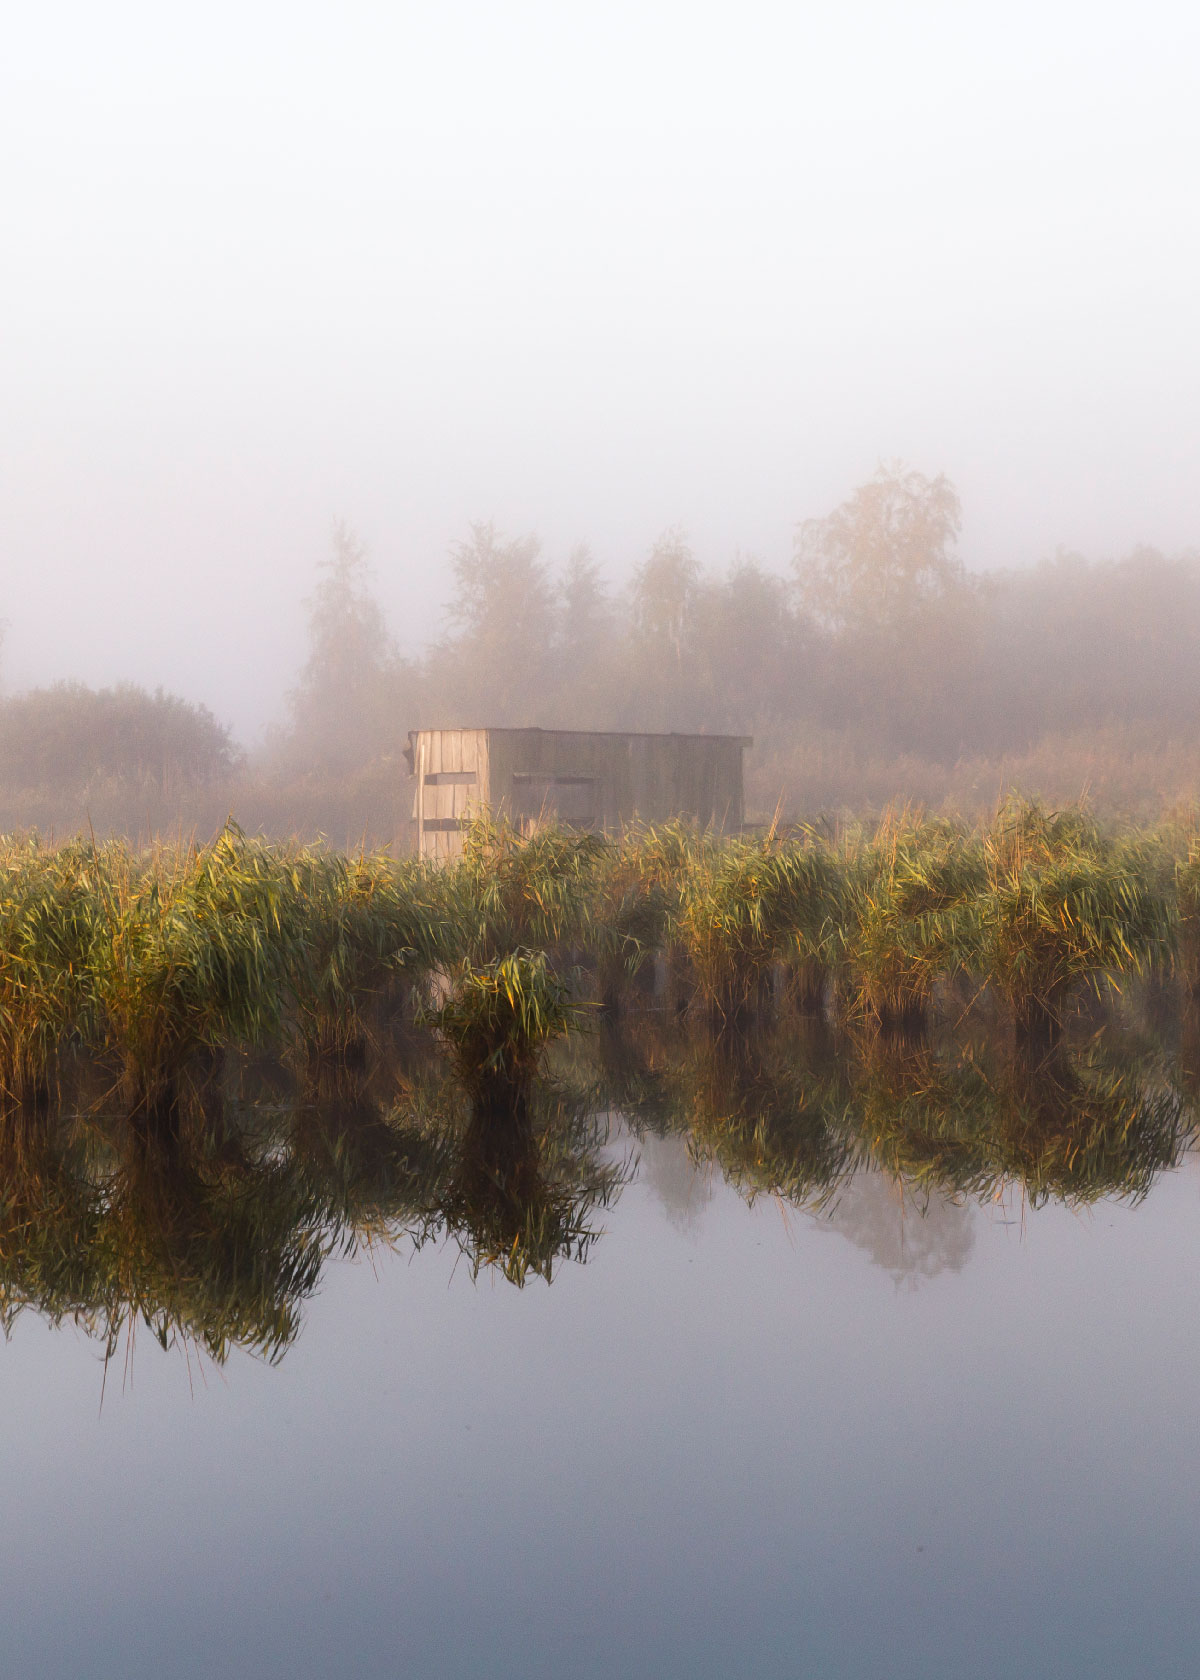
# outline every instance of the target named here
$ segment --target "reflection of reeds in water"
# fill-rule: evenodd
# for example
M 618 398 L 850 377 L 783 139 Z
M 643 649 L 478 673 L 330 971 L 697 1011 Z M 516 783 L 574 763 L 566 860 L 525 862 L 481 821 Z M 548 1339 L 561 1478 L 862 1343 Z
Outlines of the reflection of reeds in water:
M 298 1334 L 301 1304 L 315 1289 L 326 1251 L 322 1221 L 304 1178 L 290 1158 L 246 1158 L 235 1140 L 215 1138 L 206 1131 L 170 1135 L 151 1128 L 122 1133 L 115 1172 L 106 1187 L 106 1213 L 97 1237 L 96 1258 L 110 1350 L 115 1350 L 122 1331 L 144 1323 L 164 1349 L 177 1341 L 196 1344 L 218 1363 L 224 1361 L 235 1344 L 275 1362 Z
M 86 1131 L 56 1110 L 37 1112 L 26 1106 L 6 1105 L 0 1115 L 0 1318 L 7 1336 L 20 1312 L 29 1307 L 54 1325 L 71 1318 L 92 1325 L 99 1306 L 91 1262 L 104 1209 L 102 1194 L 90 1171 Z
M 237 1346 L 276 1360 L 293 1342 L 324 1263 L 366 1245 L 419 1245 L 446 1238 L 462 1250 L 473 1276 L 486 1269 L 518 1285 L 588 1259 L 632 1163 L 611 1156 L 607 1113 L 620 1108 L 632 1129 L 678 1136 L 698 1165 L 714 1167 L 748 1202 L 767 1195 L 806 1210 L 830 1209 L 861 1174 L 882 1174 L 917 1212 L 936 1199 L 988 1199 L 1009 1188 L 1031 1203 L 1141 1197 L 1178 1158 L 1189 1136 L 1182 1104 L 1155 1053 L 1112 1028 L 1040 1059 L 993 1038 L 969 1044 L 943 1034 L 918 1042 L 876 1033 L 834 1036 L 822 1023 L 798 1016 L 744 1034 L 655 1016 L 572 1041 L 554 1060 L 554 1080 L 532 1077 L 520 1102 L 479 1101 L 440 1062 L 432 1046 L 399 1041 L 395 1055 L 315 1081 L 286 1061 L 236 1060 L 206 1089 L 185 1087 L 170 1110 L 92 1112 L 85 1068 L 73 1110 L 17 1108 L 0 1119 L 0 1299 L 8 1323 L 26 1305 L 56 1322 L 71 1317 L 113 1349 L 140 1324 L 162 1345 L 194 1347 L 221 1361 Z
M 607 1156 L 603 1113 L 617 1108 L 637 1130 L 674 1134 L 748 1199 L 768 1194 L 803 1208 L 827 1207 L 854 1173 L 875 1170 L 920 1197 L 985 1197 L 1011 1185 L 1032 1202 L 1141 1196 L 1186 1143 L 1182 1102 L 1155 1053 L 1111 1025 L 1083 1043 L 1082 988 L 1148 970 L 1158 1031 L 1172 1008 L 1172 898 L 1162 850 L 1099 831 L 1081 816 L 1010 805 L 985 836 L 903 817 L 835 846 L 805 834 L 723 842 L 675 823 L 615 842 L 548 829 L 526 840 L 501 824 L 482 823 L 447 869 L 268 846 L 229 829 L 212 844 L 137 857 L 122 846 L 0 850 L 0 1084 L 19 1102 L 0 1118 L 0 1282 L 9 1316 L 26 1301 L 56 1320 L 69 1315 L 107 1337 L 137 1322 L 224 1359 L 235 1344 L 275 1357 L 291 1342 L 324 1259 L 362 1245 L 451 1238 L 470 1260 L 518 1283 L 588 1257 L 624 1171 Z M 651 952 L 668 954 L 706 1008 L 609 1012 L 583 1035 L 582 951 L 608 989 L 622 991 Z M 436 975 L 420 1023 L 398 1024 L 395 976 Z M 107 1106 L 71 1084 L 87 1043 L 105 1059 Z M 1181 1084 L 1200 1063 L 1195 1010 L 1181 1022 Z M 845 1009 L 828 1025 L 818 1005 L 834 968 Z M 1020 1030 L 971 1039 L 1004 1008 Z M 767 985 L 783 964 L 798 978 L 792 990 Z M 950 1029 L 983 985 L 987 1004 Z M 246 1046 L 259 1046 L 252 1088 Z
M 959 1053 L 954 1046 L 873 1048 L 859 1065 L 854 1102 L 865 1148 L 873 1161 L 914 1190 L 987 1199 L 1011 1186 L 1034 1207 L 1052 1199 L 1075 1205 L 1105 1198 L 1142 1199 L 1158 1173 L 1177 1164 L 1188 1141 L 1189 1129 L 1179 1096 L 1154 1058 L 1134 1059 L 1127 1046 L 1110 1046 L 1102 1034 L 1084 1046 L 1035 1058 L 994 1044 L 985 1058 Z
M 750 1199 L 765 1193 L 813 1210 L 830 1203 L 858 1172 L 883 1171 L 919 1208 L 940 1197 L 986 1199 L 1012 1188 L 1034 1206 L 1053 1199 L 1081 1205 L 1107 1196 L 1139 1201 L 1157 1175 L 1177 1163 L 1191 1136 L 1186 1111 L 1159 1053 L 1113 1027 L 1075 1046 L 1035 1057 L 993 1037 L 973 1044 L 943 1034 L 923 1039 L 866 1031 L 836 1038 L 802 1018 L 762 1031 L 639 1036 L 628 1032 L 601 1049 L 604 1099 L 628 1114 L 632 1128 L 683 1134 L 697 1161 L 715 1163 L 732 1186 Z
M 853 1147 L 844 1127 L 845 1090 L 841 1067 L 828 1034 L 820 1024 L 800 1015 L 784 1030 L 709 1030 L 702 1021 L 684 1029 L 656 1030 L 654 1023 L 631 1022 L 599 1041 L 597 1100 L 622 1114 L 634 1132 L 683 1136 L 697 1164 L 713 1162 L 748 1201 L 764 1194 L 811 1206 L 822 1205 L 854 1169 Z
M 697 1160 L 716 1162 L 727 1181 L 751 1202 L 763 1194 L 809 1208 L 822 1207 L 848 1180 L 856 1166 L 854 1144 L 843 1123 L 841 1070 L 836 1060 L 826 1056 L 798 1054 L 799 1045 L 721 1035 L 699 1041 L 681 1072 L 689 1147 Z
M 587 1103 L 540 1082 L 511 1111 L 471 1104 L 428 1046 L 415 1055 L 405 1041 L 399 1063 L 389 1056 L 366 1070 L 344 1069 L 315 1081 L 288 1063 L 250 1059 L 206 1088 L 188 1081 L 169 1105 L 140 1109 L 133 1125 L 122 1106 L 110 1111 L 111 1089 L 84 1079 L 73 1111 L 19 1109 L 0 1119 L 0 1310 L 7 1325 L 27 1306 L 57 1323 L 69 1318 L 103 1342 L 111 1355 L 142 1328 L 161 1346 L 193 1350 L 222 1363 L 237 1346 L 274 1362 L 293 1343 L 324 1263 L 367 1247 L 413 1245 L 448 1236 L 468 1258 L 473 1274 L 490 1267 L 517 1285 L 536 1275 L 549 1280 L 561 1262 L 585 1260 L 600 1232 L 597 1214 L 610 1204 L 629 1169 L 605 1156 L 606 1127 Z
M 559 1089 L 540 1085 L 532 1101 L 507 1114 L 474 1108 L 457 1138 L 449 1180 L 437 1214 L 468 1260 L 474 1276 L 489 1267 L 519 1287 L 534 1275 L 549 1283 L 561 1262 L 584 1263 L 602 1231 L 596 1220 L 611 1204 L 628 1175 L 628 1165 L 604 1157 L 609 1128 Z

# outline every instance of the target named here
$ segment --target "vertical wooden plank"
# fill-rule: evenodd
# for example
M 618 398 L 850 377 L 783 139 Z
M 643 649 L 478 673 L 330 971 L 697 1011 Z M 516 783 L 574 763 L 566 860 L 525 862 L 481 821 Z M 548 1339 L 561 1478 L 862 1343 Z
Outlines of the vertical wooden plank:
M 674 814 L 678 804 L 673 783 L 671 760 L 674 752 L 674 744 L 669 737 L 649 737 L 645 739 L 646 753 L 646 804 L 653 813 L 652 821 L 662 822 Z
M 417 784 L 416 793 L 417 845 L 418 856 L 427 856 L 427 846 L 424 826 L 425 812 L 424 804 L 427 744 L 425 735 L 422 731 L 417 738 L 416 771 Z
M 629 825 L 634 815 L 632 742 L 627 736 L 621 744 L 621 749 L 613 753 L 613 784 L 609 808 L 615 827 L 619 829 Z
M 443 732 L 443 753 L 442 770 L 449 772 L 460 771 L 462 767 L 462 731 L 454 730 Z
M 511 815 L 512 732 L 505 730 L 492 730 L 489 735 L 489 782 L 492 813 L 498 817 Z
M 491 770 L 489 755 L 491 739 L 485 729 L 476 729 L 476 791 L 477 801 L 476 810 L 487 810 L 492 803 Z
M 722 832 L 727 820 L 727 811 L 721 808 L 718 798 L 718 789 L 716 773 L 716 745 L 710 738 L 702 743 L 702 770 L 703 778 L 701 794 L 707 812 L 706 821 Z
M 476 778 L 475 785 L 465 784 L 461 789 L 461 798 L 456 804 L 456 813 L 465 817 L 471 817 L 477 808 L 479 796 L 478 781 L 478 732 L 473 730 L 463 730 L 461 737 L 461 768 L 466 773 L 474 774 Z

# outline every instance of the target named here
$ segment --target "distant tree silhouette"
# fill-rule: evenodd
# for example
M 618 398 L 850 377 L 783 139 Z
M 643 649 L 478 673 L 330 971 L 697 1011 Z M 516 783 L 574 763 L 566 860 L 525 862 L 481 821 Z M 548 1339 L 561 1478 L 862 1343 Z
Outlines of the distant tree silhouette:
M 12 788 L 80 791 L 99 780 L 119 780 L 162 787 L 213 782 L 231 773 L 238 757 L 228 730 L 206 708 L 157 689 L 154 694 L 129 683 L 96 691 L 80 683 L 62 683 L 0 701 L 0 784 Z
M 437 648 L 435 659 L 438 677 L 433 686 L 446 723 L 526 724 L 534 721 L 534 711 L 544 704 L 552 679 L 556 616 L 554 592 L 537 537 L 531 536 L 504 541 L 491 522 L 472 524 L 470 539 L 453 545 L 450 555 L 454 591 L 446 612 L 449 634 Z
M 896 462 L 880 467 L 874 476 L 825 518 L 805 520 L 797 529 L 794 560 L 802 604 L 831 629 L 895 626 L 921 608 L 937 602 L 963 583 L 963 567 L 952 551 L 961 527 L 961 507 L 956 491 L 944 474 L 931 479 Z
M 385 615 L 371 589 L 371 573 L 365 545 L 343 521 L 334 526 L 332 553 L 322 565 L 320 579 L 308 603 L 308 654 L 297 685 L 289 697 L 290 723 L 289 754 L 303 766 L 333 774 L 354 770 L 384 754 L 398 754 L 408 721 L 403 714 L 411 710 L 418 676 L 412 666 L 401 658 L 388 630 Z

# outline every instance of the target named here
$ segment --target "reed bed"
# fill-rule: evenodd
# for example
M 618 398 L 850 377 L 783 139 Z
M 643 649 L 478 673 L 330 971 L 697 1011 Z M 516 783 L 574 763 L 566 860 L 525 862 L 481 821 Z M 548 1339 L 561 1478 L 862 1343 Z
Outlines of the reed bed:
M 463 1082 L 481 1100 L 508 1101 L 528 1087 L 552 1042 L 586 1019 L 589 1005 L 621 1006 L 649 962 L 695 1012 L 726 1025 L 772 1010 L 782 1000 L 875 1031 L 920 1037 L 957 983 L 961 997 L 992 997 L 1022 1043 L 1053 1044 L 1081 995 L 1179 971 L 1200 996 L 1200 844 L 1193 832 L 1123 833 L 1104 828 L 1085 813 L 1011 800 L 984 829 L 897 812 L 873 830 L 822 837 L 804 829 L 724 838 L 676 822 L 610 839 L 549 826 L 527 836 L 502 821 L 480 820 L 466 832 L 461 857 L 444 868 L 373 854 L 269 844 L 228 825 L 213 842 L 137 853 L 121 843 L 48 846 L 33 839 L 0 842 L 0 1097 L 46 1101 L 63 1050 L 79 1044 L 110 1059 L 131 1112 L 170 1106 L 185 1076 L 235 1045 L 290 1045 L 308 1069 L 362 1060 L 373 1026 L 417 1013 L 435 1028 Z
M 325 1260 L 363 1245 L 444 1242 L 517 1286 L 588 1258 L 632 1163 L 614 1159 L 609 1117 L 619 1111 L 635 1135 L 672 1134 L 749 1201 L 768 1196 L 799 1210 L 828 1211 L 862 1173 L 884 1174 L 921 1206 L 935 1199 L 1138 1200 L 1191 1142 L 1197 1109 L 1186 1058 L 1194 1006 L 1182 1011 L 1182 1056 L 1139 1040 L 1137 992 L 1116 1012 L 1092 1001 L 1150 975 L 1157 1009 L 1180 996 L 1200 853 L 1188 828 L 1142 835 L 1101 829 L 1085 813 L 1011 804 L 981 830 L 899 814 L 874 832 L 822 837 L 803 831 L 723 839 L 676 824 L 611 841 L 550 830 L 527 838 L 500 824 L 480 825 L 452 867 L 267 844 L 227 827 L 212 844 L 136 853 L 125 847 L 7 841 L 0 853 L 0 1059 L 0 1324 L 29 1307 L 54 1320 L 73 1319 L 112 1351 L 138 1331 L 222 1362 L 237 1345 L 274 1360 L 293 1343 Z M 694 1007 L 599 1011 L 607 971 L 620 1004 L 652 956 L 678 967 Z M 408 1027 L 416 993 L 431 1034 Z
M 326 1065 L 338 1066 L 363 1059 L 373 1006 L 386 997 L 403 976 L 424 972 L 433 960 L 439 926 L 429 873 L 413 865 L 399 865 L 384 853 L 362 853 L 350 856 L 308 847 L 293 858 L 289 885 L 295 908 L 289 920 L 289 944 L 293 954 L 288 973 L 291 1028 L 311 1071 Z
M 1171 960 L 1177 912 L 1163 888 L 1158 852 L 1150 837 L 1115 835 L 1102 828 L 1084 810 L 1050 811 L 1035 802 L 1009 801 L 983 835 L 987 883 L 978 903 L 983 938 L 982 967 L 1009 1007 L 1019 1039 L 1050 1044 L 1059 1036 L 1070 993 L 1081 984 L 1096 990 Z
M 8 1097 L 19 1102 L 46 1100 L 60 1046 L 93 1024 L 96 915 L 94 848 L 77 843 L 54 850 L 35 839 L 25 842 L 7 839 L 0 843 L 0 1085 Z
M 775 969 L 790 967 L 802 1005 L 813 1006 L 823 993 L 826 969 L 836 946 L 837 917 L 844 874 L 826 848 L 811 836 L 806 844 L 786 843 L 773 833 L 759 839 L 735 838 L 719 846 L 708 841 L 696 846 L 695 859 L 680 887 L 677 932 L 694 974 L 698 994 L 707 1008 L 727 1020 L 740 1017 L 765 995 Z
M 924 1030 L 937 981 L 947 976 L 980 967 L 979 899 L 984 880 L 983 854 L 977 838 L 948 820 L 926 820 L 906 812 L 888 816 L 868 839 L 853 836 L 846 850 L 847 912 L 844 925 L 845 994 L 850 1008 L 885 1029 L 912 1033 Z
M 160 850 L 142 859 L 116 843 L 90 855 L 84 881 L 94 907 L 89 975 L 101 1042 L 117 1061 L 126 1098 L 134 1111 L 152 1111 L 170 1105 L 188 1060 L 201 1049 L 218 1050 L 231 1042 L 263 1043 L 281 1032 L 289 975 L 297 962 L 302 923 L 288 856 L 229 827 L 209 847 Z

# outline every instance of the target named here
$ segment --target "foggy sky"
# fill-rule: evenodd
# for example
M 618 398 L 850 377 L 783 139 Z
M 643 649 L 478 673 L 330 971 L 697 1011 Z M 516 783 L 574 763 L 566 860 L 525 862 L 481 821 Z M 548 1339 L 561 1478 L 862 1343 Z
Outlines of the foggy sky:
M 274 712 L 302 657 L 303 601 L 338 515 L 370 542 L 380 596 L 401 641 L 415 648 L 434 628 L 447 591 L 445 550 L 473 518 L 541 533 L 551 559 L 586 538 L 614 578 L 624 578 L 663 527 L 682 521 L 706 564 L 725 565 L 738 547 L 783 570 L 797 519 L 824 514 L 885 457 L 953 478 L 965 504 L 964 555 L 972 565 L 1025 564 L 1065 544 L 1095 555 L 1200 544 L 1198 356 L 1198 13 L 1184 4 L 749 3 L 425 0 L 424 4 L 43 4 L 8 12 L 0 68 L 0 537 L 5 688 L 65 677 L 165 683 L 250 735 Z

